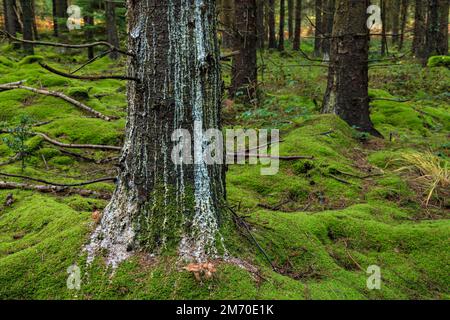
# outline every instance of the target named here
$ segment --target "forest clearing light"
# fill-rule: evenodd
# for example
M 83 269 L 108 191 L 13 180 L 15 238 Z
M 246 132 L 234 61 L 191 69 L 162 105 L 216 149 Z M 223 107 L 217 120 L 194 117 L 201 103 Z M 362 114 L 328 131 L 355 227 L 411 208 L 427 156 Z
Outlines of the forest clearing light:
M 279 129 L 270 129 L 270 139 L 268 129 L 227 129 L 223 131 L 214 128 L 203 131 L 202 121 L 194 121 L 194 140 L 188 129 L 178 129 L 173 131 L 171 138 L 175 144 L 171 154 L 172 162 L 177 165 L 189 165 L 193 164 L 197 165 L 204 164 L 208 165 L 225 164 L 246 164 L 248 159 L 248 164 L 256 165 L 259 163 L 263 165 L 260 171 L 261 175 L 274 175 L 278 173 L 279 169 Z M 270 155 L 268 151 L 270 145 Z M 225 146 L 226 154 L 224 151 Z

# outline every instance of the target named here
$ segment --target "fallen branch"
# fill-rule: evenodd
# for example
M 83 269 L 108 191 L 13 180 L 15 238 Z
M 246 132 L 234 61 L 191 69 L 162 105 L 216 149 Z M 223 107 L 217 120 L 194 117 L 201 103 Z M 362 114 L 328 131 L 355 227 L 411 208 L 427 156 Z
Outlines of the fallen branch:
M 83 144 L 67 144 L 53 139 L 49 137 L 43 133 L 32 133 L 32 134 L 41 136 L 44 140 L 50 143 L 61 147 L 68 148 L 90 149 L 106 150 L 110 150 L 119 151 L 123 148 L 118 146 L 103 145 Z
M 80 76 L 68 73 L 63 72 L 53 68 L 44 63 L 40 62 L 39 61 L 39 65 L 45 69 L 53 73 L 64 77 L 81 80 L 89 80 L 93 81 L 95 80 L 112 79 L 121 80 L 140 81 L 136 78 L 127 76 L 118 75 L 100 76 Z
M 26 40 L 17 38 L 7 32 L 3 30 L 0 30 L 0 33 L 4 35 L 8 38 L 16 42 L 27 43 L 35 45 L 40 45 L 58 47 L 69 48 L 80 49 L 93 47 L 98 46 L 105 46 L 109 48 L 109 49 L 128 56 L 134 57 L 134 54 L 120 49 L 105 41 L 100 41 L 91 43 L 81 44 L 68 44 L 51 42 L 37 41 Z
M 60 92 L 52 91 L 30 87 L 19 84 L 0 84 L 0 91 L 12 90 L 17 89 L 21 89 L 31 91 L 35 93 L 54 97 L 59 98 L 67 102 L 84 111 L 93 115 L 98 118 L 108 121 L 112 121 L 110 117 L 106 116 L 99 112 L 76 100 Z
M 12 174 L 0 172 L 0 176 L 25 179 L 31 181 L 43 183 L 47 185 L 49 185 L 61 187 L 70 187 L 83 186 L 97 183 L 102 182 L 110 181 L 114 181 L 117 179 L 114 177 L 106 177 L 88 181 L 84 182 L 69 184 L 65 184 L 53 182 L 51 182 L 41 179 L 26 176 L 22 175 Z
M 0 189 L 6 190 L 17 189 L 36 191 L 44 193 L 66 194 L 68 195 L 73 194 L 77 194 L 84 197 L 92 197 L 107 200 L 111 199 L 111 194 L 109 193 L 90 190 L 85 189 L 71 188 L 58 186 L 38 185 L 0 181 Z
M 264 155 L 248 153 L 227 153 L 227 156 L 234 156 L 235 158 L 239 156 L 243 156 L 247 158 L 266 158 L 279 160 L 290 161 L 305 159 L 311 160 L 315 158 L 312 156 L 300 156 L 302 155 L 296 156 L 278 156 Z

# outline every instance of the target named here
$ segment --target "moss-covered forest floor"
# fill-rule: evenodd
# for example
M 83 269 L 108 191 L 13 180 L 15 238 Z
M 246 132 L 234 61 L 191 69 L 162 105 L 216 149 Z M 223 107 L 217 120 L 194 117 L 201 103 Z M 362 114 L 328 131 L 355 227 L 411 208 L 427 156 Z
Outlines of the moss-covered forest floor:
M 313 160 L 282 161 L 279 174 L 272 176 L 260 176 L 260 165 L 232 165 L 227 172 L 227 190 L 229 202 L 250 227 L 253 234 L 274 265 L 274 271 L 254 244 L 243 235 L 235 235 L 226 241 L 231 254 L 252 266 L 251 272 L 232 263 L 217 261 L 214 277 L 200 283 L 170 256 L 152 258 L 139 254 L 121 265 L 113 276 L 99 260 L 87 268 L 83 248 L 96 222 L 96 211 L 101 211 L 108 201 L 74 195 L 46 194 L 23 190 L 0 190 L 0 298 L 77 299 L 98 299 L 109 298 L 132 299 L 409 299 L 449 299 L 450 234 L 448 189 L 439 186 L 426 204 L 428 191 L 417 168 L 397 170 L 405 166 L 404 154 L 415 154 L 425 159 L 430 152 L 442 168 L 448 167 L 450 122 L 449 69 L 444 67 L 423 68 L 413 60 L 379 62 L 370 68 L 370 87 L 372 120 L 385 139 L 376 139 L 360 133 L 333 115 L 320 115 L 319 109 L 325 88 L 327 69 L 293 51 L 282 53 L 265 51 L 260 54 L 260 105 L 247 105 L 224 99 L 224 119 L 226 127 L 261 128 L 279 128 L 281 132 L 280 155 L 311 155 Z M 109 116 L 118 117 L 110 122 L 92 117 L 60 99 L 23 90 L 0 91 L 0 120 L 6 128 L 15 128 L 25 115 L 34 122 L 32 130 L 66 143 L 122 145 L 126 112 L 126 82 L 118 80 L 86 81 L 69 79 L 49 73 L 35 62 L 41 60 L 60 70 L 69 71 L 86 62 L 85 51 L 36 48 L 36 56 L 25 58 L 9 44 L 0 46 L 0 84 L 24 80 L 26 85 L 62 92 Z M 46 142 L 40 135 L 26 139 L 27 156 L 24 170 L 20 161 L 5 164 L 16 154 L 4 133 L 0 144 L 0 172 L 23 175 L 61 183 L 75 183 L 115 174 L 114 160 L 100 164 L 101 159 L 115 158 L 118 153 L 112 152 L 61 148 Z M 112 61 L 105 56 L 76 74 L 125 74 L 125 60 Z M 74 264 L 81 268 L 82 282 L 80 291 L 66 289 L 67 268 Z M 380 266 L 382 279 L 381 290 L 368 290 L 366 268 L 371 265 Z M 103 182 L 82 188 L 106 192 L 114 190 L 113 183 Z M 33 183 L 19 178 L 0 177 L 4 181 Z M 223 65 L 225 84 L 229 82 L 228 66 Z M 307 41 L 302 48 L 309 53 L 313 50 Z

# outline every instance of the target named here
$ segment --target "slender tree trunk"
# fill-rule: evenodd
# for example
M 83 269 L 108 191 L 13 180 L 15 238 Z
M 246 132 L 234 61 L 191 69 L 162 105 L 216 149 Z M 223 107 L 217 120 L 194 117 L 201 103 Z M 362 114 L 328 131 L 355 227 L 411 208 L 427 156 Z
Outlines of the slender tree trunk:
M 448 43 L 448 36 L 449 14 L 449 0 L 439 0 L 439 29 L 437 43 L 437 50 L 436 50 L 439 55 L 447 55 L 449 50 Z
M 120 169 L 116 189 L 110 202 L 104 211 L 101 222 L 91 238 L 91 243 L 87 248 L 89 261 L 102 249 L 107 251 L 107 262 L 114 266 L 131 255 L 132 251 L 142 251 L 150 253 L 177 252 L 182 259 L 200 262 L 223 255 L 220 232 L 221 228 L 229 220 L 221 205 L 225 198 L 224 165 L 206 165 L 202 158 L 207 140 L 204 130 L 215 128 L 220 129 L 221 82 L 218 43 L 216 37 L 215 0 L 169 0 L 169 5 L 161 5 L 160 0 L 128 0 L 129 48 L 137 57 L 129 59 L 128 74 L 141 80 L 128 84 L 128 115 L 125 140 L 120 161 Z M 189 147 L 195 140 L 194 153 L 195 164 L 186 164 L 188 148 L 184 145 L 184 164 L 175 164 L 171 159 L 179 157 L 178 153 L 173 151 L 180 143 L 179 133 L 182 128 L 185 135 L 192 132 L 192 137 L 187 141 Z
M 94 23 L 94 17 L 92 12 L 88 12 L 83 18 L 84 22 L 84 31 L 85 37 L 87 42 L 93 42 L 94 36 L 94 29 L 93 31 Z M 88 50 L 88 59 L 93 59 L 94 57 L 94 47 L 89 47 Z
M 301 21 L 302 7 L 302 0 L 296 0 L 295 13 L 295 30 L 294 35 L 293 50 L 297 50 L 296 51 L 300 50 L 301 40 L 301 27 L 302 19 Z
M 381 8 L 381 13 L 382 29 L 381 34 L 382 32 L 381 38 L 382 36 L 381 43 L 381 54 L 382 56 L 386 55 L 387 52 L 388 54 L 388 45 L 386 33 L 387 27 L 387 19 L 386 0 L 380 0 Z
M 314 50 L 314 54 L 317 58 L 321 55 L 322 43 L 323 34 L 322 21 L 322 0 L 315 0 L 315 35 Z
M 239 52 L 239 54 L 234 56 L 233 60 L 232 75 L 232 81 L 230 91 L 230 95 L 234 96 L 238 91 L 242 92 L 247 101 L 252 101 L 256 99 L 257 79 L 257 56 L 256 17 L 256 0 L 235 0 L 235 23 L 236 31 L 234 50 Z
M 263 49 L 264 49 L 265 43 L 265 35 L 264 14 L 264 6 L 265 0 L 257 0 L 257 22 L 256 20 L 257 26 L 257 30 L 258 48 Z
M 15 9 L 16 5 L 15 0 L 4 0 L 4 7 L 5 27 L 5 31 L 14 36 L 15 36 L 17 31 L 16 27 L 18 23 L 17 21 L 17 17 L 15 11 Z
M 399 46 L 399 50 L 402 50 L 404 45 L 405 31 L 406 25 L 408 18 L 409 1 L 407 0 L 402 0 L 401 7 L 401 30 Z
M 280 0 L 280 17 L 279 30 L 278 49 L 280 51 L 284 51 L 285 47 L 284 44 L 284 40 L 285 12 L 285 0 Z
M 322 41 L 322 49 L 323 53 L 328 55 L 329 57 L 330 52 L 331 42 L 331 38 L 333 25 L 335 5 L 335 0 L 324 0 L 324 9 L 323 13 L 322 26 L 324 33 L 324 37 Z
M 438 39 L 439 27 L 439 0 L 428 0 L 428 8 L 426 32 L 425 53 L 422 59 L 423 65 L 426 65 L 428 58 L 433 55 L 437 54 Z
M 117 30 L 116 15 L 115 8 L 115 4 L 114 2 L 110 0 L 106 0 L 105 5 L 106 26 L 107 38 L 108 42 L 117 48 L 120 47 L 118 34 Z M 115 51 L 109 54 L 111 59 L 116 59 L 119 57 L 119 53 Z
M 32 0 L 20 0 L 21 5 L 22 9 L 23 33 L 23 39 L 26 40 L 33 40 L 33 24 L 34 18 L 32 4 Z M 24 43 L 23 48 L 26 54 L 30 55 L 34 55 L 34 51 L 33 44 L 29 43 Z
M 275 0 L 267 0 L 269 1 L 268 14 L 269 35 L 269 42 L 268 47 L 271 48 L 276 48 L 277 46 L 276 42 L 275 19 Z
M 224 30 L 222 33 L 222 47 L 227 49 L 233 47 L 234 29 L 234 0 L 222 0 L 222 7 L 221 22 L 222 26 L 220 27 Z
M 369 116 L 368 73 L 369 31 L 366 26 L 366 11 L 369 4 L 369 0 L 351 2 L 347 0 L 336 0 L 336 13 L 334 22 L 330 64 L 328 76 L 328 83 L 324 100 L 323 113 L 335 113 L 350 125 L 361 131 L 370 133 L 377 136 L 381 136 L 379 132 L 374 128 Z
M 292 40 L 293 40 L 294 36 L 294 0 L 287 0 L 288 6 L 288 29 L 289 39 Z
M 424 58 L 425 52 L 426 26 L 426 6 L 423 0 L 415 0 L 415 14 L 414 35 L 412 49 L 414 56 L 420 59 Z
M 39 40 L 39 36 L 37 26 L 36 17 L 35 4 L 35 0 L 32 0 L 32 4 L 33 18 L 32 24 L 33 28 L 33 39 L 35 40 Z
M 66 23 L 68 16 L 67 12 L 68 4 L 67 0 L 52 0 L 53 8 L 53 28 L 54 34 L 57 38 L 58 37 L 62 34 L 60 33 L 67 31 L 67 27 Z
M 397 45 L 399 44 L 400 34 L 399 29 L 400 31 L 400 22 L 401 4 L 400 0 L 391 0 L 392 2 L 391 6 L 392 20 L 392 43 L 393 45 Z

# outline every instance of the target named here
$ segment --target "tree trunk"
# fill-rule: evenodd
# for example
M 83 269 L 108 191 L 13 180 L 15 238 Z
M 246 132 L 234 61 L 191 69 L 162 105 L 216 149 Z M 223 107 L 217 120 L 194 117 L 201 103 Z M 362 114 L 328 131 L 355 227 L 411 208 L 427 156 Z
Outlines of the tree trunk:
M 284 35 L 285 15 L 285 0 L 280 0 L 280 17 L 279 30 L 278 49 L 280 51 L 284 51 Z
M 322 23 L 322 0 L 315 0 L 315 31 L 314 54 L 317 58 L 321 55 L 322 43 L 323 32 Z
M 37 26 L 36 19 L 35 4 L 35 0 L 32 0 L 32 8 L 33 14 L 32 12 L 33 18 L 32 24 L 33 28 L 33 39 L 35 40 L 39 40 L 39 36 Z
M 442 55 L 447 55 L 449 50 L 448 43 L 448 35 L 449 13 L 449 0 L 439 0 L 439 29 L 437 43 L 437 54 Z
M 392 1 L 391 5 L 392 21 L 392 43 L 393 45 L 397 45 L 399 44 L 400 34 L 399 30 L 400 28 L 400 22 L 401 4 L 400 0 L 390 0 Z
M 329 72 L 328 75 L 328 83 L 324 101 L 323 112 L 336 114 L 352 126 L 363 132 L 368 132 L 376 136 L 381 136 L 379 132 L 374 128 L 369 116 L 368 73 L 369 31 L 366 26 L 366 11 L 370 1 L 359 0 L 354 2 L 346 0 L 336 0 L 336 11 L 334 23 Z
M 23 39 L 26 40 L 33 40 L 33 24 L 34 18 L 32 4 L 32 0 L 20 0 L 21 5 L 22 9 L 23 34 Z M 26 54 L 30 55 L 34 55 L 34 51 L 33 44 L 29 43 L 23 43 L 23 48 Z
M 381 19 L 382 23 L 381 40 L 381 52 L 380 52 L 382 56 L 386 55 L 388 52 L 388 45 L 386 33 L 387 27 L 387 17 L 386 0 L 382 0 L 380 1 L 381 7 Z
M 224 31 L 222 33 L 222 47 L 227 49 L 233 47 L 234 28 L 234 0 L 222 0 L 222 7 L 221 22 L 222 26 L 221 26 Z
M 83 18 L 84 22 L 84 31 L 85 37 L 87 42 L 93 42 L 94 36 L 94 29 L 93 31 L 94 25 L 94 17 L 92 12 L 88 12 Z M 94 57 L 94 47 L 89 47 L 88 50 L 88 59 L 93 59 Z
M 18 23 L 17 18 L 15 11 L 16 4 L 15 0 L 4 0 L 4 7 L 5 13 L 4 11 L 5 23 L 5 31 L 14 36 L 15 36 L 17 31 L 16 27 Z
M 409 1 L 407 0 L 402 0 L 401 7 L 401 27 L 399 44 L 399 48 L 400 52 L 402 50 L 404 45 L 405 31 L 406 25 L 408 18 Z
M 426 26 L 426 7 L 423 0 L 415 0 L 415 14 L 414 35 L 412 49 L 414 56 L 420 59 L 424 58 L 425 52 Z
M 235 55 L 233 59 L 232 76 L 232 81 L 230 91 L 230 93 L 233 97 L 238 91 L 242 92 L 247 101 L 252 101 L 256 98 L 257 76 L 257 56 L 256 17 L 256 0 L 235 0 L 235 23 L 236 31 L 234 51 L 239 51 L 239 54 Z
M 269 34 L 269 42 L 268 47 L 271 48 L 276 48 L 277 46 L 276 42 L 275 19 L 275 0 L 269 0 L 268 16 Z
M 297 50 L 296 51 L 300 50 L 301 40 L 301 27 L 302 19 L 301 21 L 302 7 L 302 0 L 296 0 L 295 13 L 295 30 L 294 35 L 293 50 Z
M 67 31 L 67 27 L 66 23 L 68 16 L 67 12 L 68 4 L 67 0 L 52 0 L 53 6 L 53 26 L 54 36 L 59 37 L 61 33 Z
M 107 41 L 115 47 L 118 48 L 120 47 L 119 39 L 117 30 L 116 17 L 115 9 L 115 5 L 114 1 L 106 0 L 105 5 L 106 27 L 107 37 Z M 115 51 L 109 54 L 111 59 L 116 59 L 119 57 L 119 53 L 117 51 Z
M 257 30 L 258 48 L 263 49 L 264 49 L 265 41 L 265 35 L 264 14 L 264 6 L 265 0 L 257 0 L 257 22 L 256 20 L 257 26 Z
M 322 49 L 323 53 L 328 55 L 328 57 L 330 53 L 331 41 L 331 37 L 332 33 L 334 16 L 335 4 L 335 0 L 325 0 L 324 3 L 324 9 L 323 13 L 322 26 L 324 34 L 322 42 Z
M 91 243 L 88 247 L 88 261 L 92 261 L 95 252 L 104 248 L 108 253 L 107 262 L 115 266 L 130 255 L 132 251 L 142 251 L 156 254 L 177 252 L 182 259 L 200 262 L 219 256 L 223 253 L 220 231 L 223 224 L 228 223 L 228 218 L 221 205 L 224 201 L 225 194 L 224 165 L 206 165 L 202 158 L 207 139 L 201 125 L 206 130 L 212 128 L 220 129 L 221 82 L 219 52 L 216 36 L 215 0 L 168 0 L 170 5 L 162 5 L 158 0 L 128 0 L 129 48 L 137 57 L 129 59 L 128 74 L 141 80 L 128 84 L 128 114 L 125 141 L 121 157 L 117 186 L 111 201 L 105 209 L 101 222 L 91 238 Z M 186 164 L 187 156 L 185 152 L 184 164 L 174 164 L 172 151 L 180 140 L 177 129 L 184 129 L 193 135 L 187 142 L 190 147 L 195 140 L 194 153 L 195 164 Z
M 293 40 L 294 36 L 294 0 L 287 0 L 288 4 L 288 29 L 289 39 L 292 40 Z

